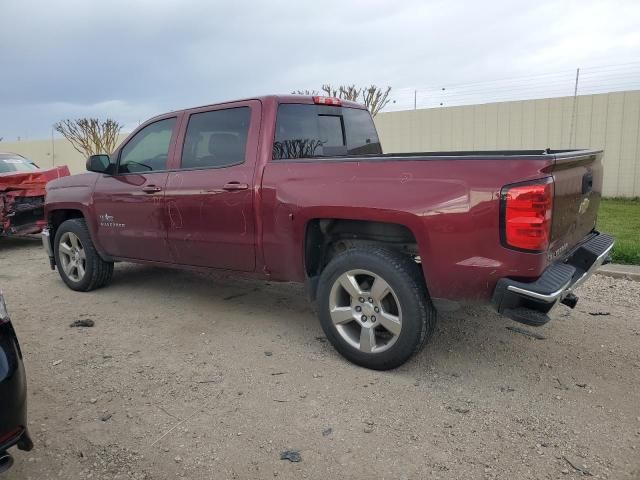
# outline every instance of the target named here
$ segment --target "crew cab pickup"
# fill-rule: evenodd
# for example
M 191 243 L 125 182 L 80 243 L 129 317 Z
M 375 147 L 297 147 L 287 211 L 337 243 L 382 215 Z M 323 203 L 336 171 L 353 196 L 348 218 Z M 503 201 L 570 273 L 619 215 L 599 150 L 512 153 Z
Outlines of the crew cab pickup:
M 578 300 L 573 290 L 607 259 L 614 239 L 595 230 L 602 185 L 602 151 L 588 150 L 481 151 L 383 154 L 371 116 L 363 105 L 328 97 L 294 96 L 268 96 L 166 113 L 149 120 L 128 136 L 113 154 L 89 157 L 86 173 L 52 181 L 48 185 L 44 211 L 48 225 L 42 238 L 53 269 L 57 266 L 63 281 L 73 290 L 88 291 L 108 284 L 116 262 L 122 261 L 200 269 L 220 269 L 277 281 L 305 282 L 317 308 L 324 333 L 338 351 L 352 362 L 374 369 L 390 369 L 403 363 L 424 344 L 433 332 L 437 309 L 452 309 L 463 303 L 488 304 L 505 316 L 530 325 L 543 325 L 558 302 L 573 307 Z

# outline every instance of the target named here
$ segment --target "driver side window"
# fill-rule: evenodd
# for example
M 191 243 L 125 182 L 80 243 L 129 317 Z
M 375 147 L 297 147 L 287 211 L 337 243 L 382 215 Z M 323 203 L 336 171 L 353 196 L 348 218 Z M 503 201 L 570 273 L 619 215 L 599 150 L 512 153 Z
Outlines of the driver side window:
M 152 171 L 163 170 L 167 168 L 168 153 L 174 127 L 177 119 L 174 117 L 153 123 L 145 127 L 136 134 L 121 150 L 118 169 L 118 173 L 147 173 Z

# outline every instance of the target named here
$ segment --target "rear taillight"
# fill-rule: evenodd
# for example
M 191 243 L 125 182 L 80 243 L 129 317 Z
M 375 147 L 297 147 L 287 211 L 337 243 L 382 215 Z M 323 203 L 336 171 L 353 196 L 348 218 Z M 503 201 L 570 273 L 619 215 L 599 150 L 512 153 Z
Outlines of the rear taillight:
M 315 104 L 328 105 L 340 106 L 343 104 L 342 103 L 341 99 L 333 97 L 319 96 L 313 96 L 313 100 Z
M 507 185 L 501 189 L 501 237 L 503 245 L 512 248 L 534 252 L 543 252 L 549 247 L 554 190 L 552 178 L 548 178 L 535 182 L 529 182 L 521 184 Z

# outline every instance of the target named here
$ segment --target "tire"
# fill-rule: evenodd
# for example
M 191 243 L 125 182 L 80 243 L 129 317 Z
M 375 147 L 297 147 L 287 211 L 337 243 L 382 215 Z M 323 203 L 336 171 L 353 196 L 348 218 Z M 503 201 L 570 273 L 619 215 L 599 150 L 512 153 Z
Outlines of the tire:
M 397 252 L 379 247 L 365 247 L 349 250 L 333 258 L 320 275 L 317 298 L 320 323 L 327 338 L 341 355 L 357 365 L 376 370 L 388 370 L 400 366 L 421 349 L 433 333 L 436 320 L 436 312 L 431 302 L 419 266 L 409 257 Z
M 114 264 L 103 260 L 96 250 L 84 219 L 74 218 L 64 222 L 57 228 L 54 243 L 54 254 L 59 275 L 68 287 L 76 291 L 91 291 L 106 285 L 111 279 L 113 272 Z

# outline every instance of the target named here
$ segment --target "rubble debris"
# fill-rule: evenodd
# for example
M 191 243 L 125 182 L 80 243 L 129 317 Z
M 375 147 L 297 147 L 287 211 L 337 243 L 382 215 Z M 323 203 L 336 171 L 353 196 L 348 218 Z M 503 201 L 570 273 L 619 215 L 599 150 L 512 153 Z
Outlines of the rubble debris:
M 594 312 L 588 312 L 589 315 L 594 316 L 609 316 L 610 314 L 610 312 L 605 312 L 598 311 Z
M 302 458 L 299 452 L 294 450 L 286 450 L 281 453 L 280 458 L 282 460 L 287 460 L 291 462 L 297 463 L 302 461 Z
M 331 427 L 328 427 L 323 430 L 322 435 L 324 437 L 326 437 L 332 434 L 333 430 Z
M 89 319 L 79 319 L 81 320 L 76 320 L 69 325 L 73 328 L 78 327 L 92 327 L 96 324 L 93 320 Z
M 563 384 L 559 378 L 554 376 L 553 378 L 557 383 L 558 384 L 554 386 L 554 388 L 562 390 L 570 390 L 568 389 L 570 388 Z
M 593 476 L 586 468 L 584 465 L 580 465 L 570 460 L 565 456 L 561 457 L 564 459 L 567 464 L 582 475 L 587 476 Z
M 547 338 L 546 337 L 540 334 L 533 332 L 517 327 L 512 326 L 508 326 L 507 329 L 512 331 L 516 333 L 519 333 L 526 336 L 529 336 L 536 339 L 540 340 L 544 340 Z
M 247 291 L 243 293 L 234 294 L 224 297 L 223 300 L 227 301 L 242 297 L 248 295 Z

